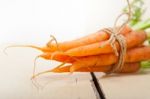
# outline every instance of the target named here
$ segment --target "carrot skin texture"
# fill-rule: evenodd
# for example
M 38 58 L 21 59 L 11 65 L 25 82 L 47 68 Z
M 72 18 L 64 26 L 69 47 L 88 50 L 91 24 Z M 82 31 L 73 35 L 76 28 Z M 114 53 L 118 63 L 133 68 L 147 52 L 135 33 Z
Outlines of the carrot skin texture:
M 105 54 L 101 55 L 89 56 L 82 58 L 78 59 L 81 61 L 76 61 L 72 63 L 73 66 L 71 67 L 71 71 L 74 71 L 79 69 L 83 67 L 98 66 L 104 66 L 111 65 L 117 63 L 118 59 L 118 57 L 114 54 Z M 125 58 L 125 63 L 139 62 L 140 61 L 149 60 L 150 58 L 150 46 L 144 46 L 146 47 L 141 47 L 135 48 L 128 50 L 126 55 Z
M 101 65 L 111 65 L 117 62 L 118 58 L 115 54 L 112 53 L 108 54 L 102 54 L 89 56 L 79 57 L 72 57 L 62 54 L 64 53 L 59 54 L 61 53 L 54 55 L 53 59 L 51 60 L 57 60 L 55 61 L 70 63 L 75 64 L 79 64 L 77 63 L 81 64 L 82 63 L 84 65 L 92 64 L 92 65 L 96 64 Z M 144 60 L 149 60 L 150 58 L 150 46 L 141 46 L 139 47 L 138 47 L 127 50 L 127 53 L 125 57 L 125 61 L 126 63 L 131 62 L 138 62 Z M 52 59 L 49 57 L 51 57 L 51 53 L 46 53 L 41 56 L 41 57 L 47 60 L 48 60 Z M 75 58 L 79 60 L 78 61 L 76 60 L 75 59 Z
M 113 53 L 114 51 L 109 43 L 106 42 L 108 41 L 101 41 L 103 42 L 99 42 L 83 46 L 71 49 L 65 52 L 67 55 L 72 56 L 84 56 L 95 55 L 100 54 Z M 143 31 L 133 31 L 133 32 L 126 35 L 125 37 L 127 45 L 127 48 L 131 48 L 141 44 L 145 41 L 147 37 L 145 32 Z M 115 44 L 117 48 L 118 51 L 120 48 L 118 43 L 116 40 Z M 105 45 L 103 44 L 108 43 Z
M 105 66 L 93 67 L 84 67 L 79 69 L 75 71 L 71 71 L 74 72 L 105 72 L 106 73 L 110 71 L 112 67 L 113 66 L 107 65 L 109 66 Z M 138 63 L 130 63 L 124 64 L 123 68 L 120 70 L 115 72 L 118 73 L 130 73 L 137 72 L 140 68 L 140 63 L 136 62 Z M 72 65 L 68 65 L 70 66 L 66 66 L 52 70 L 52 72 L 60 73 L 69 72 L 70 72 L 70 69 Z
M 57 52 L 50 52 L 46 52 L 48 53 L 44 53 L 38 56 L 46 60 L 53 60 L 61 62 L 70 63 L 74 62 L 75 60 L 76 59 L 67 55 L 65 55 L 61 52 L 58 52 L 60 54 L 57 54 Z
M 59 49 L 63 51 L 64 51 L 74 48 L 81 46 L 82 46 L 94 43 L 99 42 L 106 40 L 110 37 L 108 34 L 101 30 L 99 31 L 98 31 L 95 33 L 93 33 L 84 37 L 81 37 L 81 38 L 70 41 L 62 42 L 63 43 L 58 43 Z M 125 26 L 121 32 L 120 33 L 124 35 L 125 35 L 132 31 L 132 30 L 129 26 Z M 46 51 L 49 52 L 53 52 L 58 50 L 57 47 L 57 45 L 53 43 L 51 44 L 50 45 L 50 49 Z
M 51 59 L 51 55 L 55 56 L 53 58 L 53 60 L 57 60 L 61 62 L 65 61 L 66 59 L 67 61 L 68 63 L 70 59 L 70 62 L 73 62 L 74 59 L 73 59 L 68 56 L 75 56 L 76 58 L 86 56 L 98 54 L 98 55 L 101 54 L 105 54 L 112 53 L 114 52 L 110 45 L 111 44 L 106 44 L 105 46 L 101 47 L 100 46 L 104 44 L 104 42 L 105 42 L 107 41 L 103 41 L 103 42 L 97 43 L 84 46 L 78 48 L 74 48 L 69 50 L 65 52 L 58 51 L 52 52 L 48 52 L 45 54 L 44 52 L 43 59 L 45 56 L 45 59 Z M 129 48 L 137 46 L 142 44 L 146 38 L 146 33 L 143 31 L 139 31 L 137 32 L 133 32 L 129 34 L 126 35 L 127 41 L 127 47 Z M 119 49 L 119 44 L 116 42 L 117 49 Z M 53 55 L 54 54 L 56 55 Z

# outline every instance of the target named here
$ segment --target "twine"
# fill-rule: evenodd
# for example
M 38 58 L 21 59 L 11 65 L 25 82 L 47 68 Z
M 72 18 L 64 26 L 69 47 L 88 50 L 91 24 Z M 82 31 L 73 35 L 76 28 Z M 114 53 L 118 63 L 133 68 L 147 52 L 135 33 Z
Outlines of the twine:
M 121 34 L 120 33 L 125 26 L 127 25 L 131 18 L 131 9 L 130 5 L 129 0 L 127 0 L 127 1 L 129 12 L 123 13 L 119 15 L 116 19 L 115 24 L 114 22 L 114 27 L 112 28 L 105 28 L 103 31 L 109 34 L 110 36 L 109 40 L 106 42 L 110 44 L 113 49 L 115 54 L 118 58 L 118 62 L 114 65 L 112 67 L 109 72 L 106 73 L 108 74 L 112 73 L 122 70 L 124 63 L 126 52 L 127 48 L 126 41 L 125 37 Z M 117 30 L 116 26 L 117 28 L 117 23 L 119 19 L 120 18 L 124 15 L 127 15 L 128 18 L 127 19 Z M 118 53 L 117 48 L 115 44 L 116 40 L 118 42 L 120 47 L 120 51 Z

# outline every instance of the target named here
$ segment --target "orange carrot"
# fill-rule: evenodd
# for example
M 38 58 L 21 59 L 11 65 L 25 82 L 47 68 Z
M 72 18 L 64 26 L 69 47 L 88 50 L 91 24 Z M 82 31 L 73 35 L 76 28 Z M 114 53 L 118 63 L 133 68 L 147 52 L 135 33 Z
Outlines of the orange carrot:
M 65 51 L 69 49 L 76 48 L 77 47 L 86 45 L 91 44 L 96 42 L 100 42 L 108 39 L 109 37 L 109 35 L 103 31 L 101 30 L 97 32 L 86 36 L 75 40 L 63 42 L 62 43 L 58 43 L 59 48 L 60 50 Z M 50 49 L 46 51 L 51 52 L 59 50 L 57 49 L 57 45 L 53 43 L 48 44 L 50 43 L 46 44 L 51 47 L 50 48 Z M 121 34 L 125 35 L 132 31 L 130 27 L 126 26 L 125 26 L 120 33 L 123 33 Z
M 70 52 L 72 56 L 72 54 L 74 54 L 76 55 L 75 59 L 76 58 L 83 56 L 86 56 L 84 55 L 88 56 L 92 54 L 94 54 L 94 55 L 98 53 L 98 55 L 101 54 L 108 53 L 106 54 L 114 52 L 113 51 L 113 50 L 110 45 L 111 44 L 108 44 L 102 47 L 99 46 L 102 45 L 106 42 L 104 40 L 104 42 L 92 44 L 85 46 L 80 47 L 69 50 L 66 52 L 57 51 L 53 52 L 48 52 L 41 55 L 41 57 L 48 60 L 49 58 L 50 60 L 52 55 L 53 56 L 53 60 L 56 60 L 62 62 L 66 61 L 67 62 L 72 62 L 75 60 L 71 57 L 70 56 Z M 128 48 L 129 48 L 141 45 L 144 41 L 146 39 L 146 35 L 144 31 L 139 31 L 137 32 L 133 32 L 127 35 L 126 35 Z M 118 48 L 119 50 L 119 46 L 117 42 L 116 41 L 116 45 Z M 95 50 L 94 48 L 95 46 Z
M 101 30 L 97 32 L 86 36 L 75 40 L 63 42 L 62 43 L 58 43 L 59 48 L 63 51 L 65 51 L 69 49 L 76 48 L 77 47 L 86 45 L 91 44 L 96 42 L 100 42 L 108 39 L 109 37 L 109 35 L 103 31 Z M 121 32 L 124 36 L 126 34 L 130 32 L 131 32 L 131 28 L 127 26 L 125 26 Z M 50 51 L 56 51 L 57 49 L 57 45 L 56 44 L 52 44 L 50 48 Z
M 97 55 L 93 55 L 80 57 L 76 57 L 72 56 L 73 57 L 66 55 L 65 56 L 63 52 L 58 52 L 60 51 L 51 53 L 50 52 L 39 55 L 39 57 L 43 58 L 47 60 L 55 60 L 60 62 L 71 63 L 75 62 L 75 61 L 84 59 L 85 57 L 85 59 L 88 58 L 90 62 L 90 57 L 92 60 L 94 56 L 94 58 L 99 57 L 100 57 L 101 61 L 103 61 L 104 59 L 103 65 L 109 65 L 109 63 L 111 63 L 115 58 L 114 54 L 108 54 L 100 55 L 102 54 Z M 129 56 L 134 56 L 132 55 L 134 52 L 131 53 L 132 49 L 131 49 L 126 53 L 130 53 L 126 56 L 128 57 Z M 144 45 L 141 45 L 137 46 L 137 48 L 144 47 L 146 47 Z M 108 59 L 108 60 L 105 59 L 109 58 Z M 106 64 L 105 62 L 106 60 Z
M 109 35 L 103 31 L 101 30 L 97 32 L 86 36 L 75 40 L 63 42 L 62 43 L 58 43 L 58 45 L 60 49 L 60 50 L 65 51 L 69 49 L 81 46 L 86 45 L 97 42 L 103 41 L 109 38 Z M 30 45 L 24 45 L 21 47 L 29 47 L 34 48 L 43 52 L 53 52 L 58 50 L 57 45 L 53 43 L 49 43 L 47 44 L 48 46 L 41 47 Z M 132 31 L 130 27 L 126 26 L 125 26 L 120 33 L 123 33 L 121 34 L 125 35 L 130 32 Z
M 109 73 L 107 72 L 111 71 L 112 66 L 108 65 L 109 66 L 105 66 L 91 67 L 83 67 L 74 71 L 70 71 L 72 67 L 72 65 L 66 65 L 68 66 L 60 67 L 60 66 L 56 68 L 49 70 L 38 73 L 32 76 L 32 79 L 42 74 L 48 73 L 51 72 L 59 73 L 70 72 L 102 72 Z M 122 69 L 115 72 L 116 73 L 130 73 L 137 72 L 140 68 L 140 63 L 128 63 L 124 64 L 124 65 Z
M 109 35 L 103 31 L 101 30 L 97 32 L 86 36 L 75 40 L 69 41 L 64 42 L 56 44 L 55 43 L 51 43 L 51 42 L 46 45 L 48 46 L 40 47 L 32 45 L 17 45 L 9 46 L 6 48 L 13 47 L 28 47 L 36 49 L 46 53 L 48 52 L 52 52 L 60 50 L 63 51 L 65 51 L 69 49 L 85 45 L 91 44 L 97 42 L 103 41 L 109 38 Z M 121 34 L 125 35 L 132 31 L 130 27 L 126 26 L 125 26 L 120 33 L 123 33 Z M 52 35 L 53 39 L 50 41 L 54 40 L 56 41 L 54 37 Z M 59 50 L 58 48 L 59 46 Z
M 70 56 L 87 56 L 92 55 L 103 54 L 110 53 L 114 52 L 114 51 L 108 42 L 105 46 L 104 44 L 108 41 L 101 41 L 103 42 L 99 42 L 87 45 L 74 48 L 66 51 L 65 53 Z M 146 40 L 146 33 L 143 31 L 133 31 L 133 32 L 126 35 L 125 38 L 126 40 L 127 48 L 131 48 L 141 44 Z M 117 41 L 116 40 L 115 44 L 118 50 L 119 50 L 119 45 Z
M 61 62 L 70 63 L 74 62 L 77 58 L 78 57 L 71 57 L 67 55 L 63 55 L 65 54 L 62 52 L 56 52 L 58 51 L 51 53 L 53 52 L 50 52 L 44 53 L 38 56 L 47 60 L 55 60 Z M 57 53 L 58 53 L 58 54 L 57 55 Z M 62 54 L 61 55 L 61 53 L 62 53 Z
M 59 55 L 54 55 L 53 60 L 55 60 L 61 62 L 71 63 L 75 65 L 75 66 L 77 65 L 79 66 L 74 68 L 77 68 L 89 66 L 94 66 L 95 64 L 100 66 L 104 66 L 111 65 L 117 62 L 117 58 L 118 60 L 117 56 L 114 55 L 116 54 L 109 54 L 97 55 L 93 56 L 79 57 L 71 57 L 58 54 Z M 126 63 L 134 62 L 138 62 L 143 60 L 147 60 L 150 59 L 150 47 L 146 46 L 148 47 L 144 46 L 142 46 L 140 47 L 131 49 L 127 51 L 127 55 L 124 57 L 126 57 L 125 60 Z M 49 59 L 50 56 L 51 58 L 51 56 L 50 52 L 49 54 L 44 53 L 46 54 L 41 55 L 42 58 Z
M 84 67 L 79 69 L 75 71 L 72 72 L 106 72 L 106 73 L 110 71 L 112 67 L 113 66 L 107 65 L 109 66 L 105 66 L 93 67 Z M 130 73 L 138 71 L 140 68 L 140 63 L 126 63 L 128 64 L 124 64 L 123 68 L 120 70 L 115 72 L 118 73 Z M 73 66 L 71 65 L 67 66 L 66 66 L 59 68 L 57 68 L 50 71 L 52 72 L 61 73 L 66 72 L 70 72 L 70 68 Z
M 72 67 L 70 68 L 71 70 L 69 71 L 75 71 L 81 68 L 85 67 L 100 66 L 105 66 L 115 64 L 117 62 L 118 58 L 115 54 L 104 54 L 102 55 L 89 56 L 82 58 L 78 58 L 79 60 L 80 61 L 76 61 L 72 63 Z M 149 60 L 150 58 L 150 46 L 144 46 L 146 47 L 141 47 L 135 48 L 128 50 L 126 55 L 125 58 L 125 63 L 140 62 L 138 61 Z

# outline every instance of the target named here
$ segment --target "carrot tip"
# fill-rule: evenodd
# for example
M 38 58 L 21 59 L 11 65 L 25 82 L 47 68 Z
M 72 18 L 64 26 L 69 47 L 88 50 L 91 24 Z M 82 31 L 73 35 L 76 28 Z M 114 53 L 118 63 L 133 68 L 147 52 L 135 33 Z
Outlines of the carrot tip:
M 48 73 L 49 72 L 53 72 L 50 70 L 46 71 L 44 71 L 33 75 L 31 78 L 32 79 L 33 79 L 42 74 Z
M 45 71 L 35 74 L 35 70 L 36 64 L 35 63 L 37 62 L 34 63 L 33 76 L 30 78 L 33 79 L 42 74 L 44 74 L 50 72 L 59 72 L 56 70 L 67 63 L 63 63 L 57 66 L 53 69 L 46 71 Z M 36 57 L 35 60 L 36 61 L 40 56 L 40 55 Z

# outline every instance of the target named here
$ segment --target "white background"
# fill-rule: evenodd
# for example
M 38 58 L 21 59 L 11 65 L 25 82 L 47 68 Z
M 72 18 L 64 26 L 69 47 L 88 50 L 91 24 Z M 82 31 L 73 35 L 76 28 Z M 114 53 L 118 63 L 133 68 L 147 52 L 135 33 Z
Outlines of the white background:
M 103 27 L 112 26 L 115 19 L 121 12 L 122 8 L 126 5 L 126 1 L 124 0 L 0 0 L 0 44 L 8 43 L 9 44 L 15 43 L 16 44 L 34 44 L 38 44 L 42 45 L 46 43 L 49 39 L 50 34 L 54 35 L 58 40 L 59 41 L 74 39 L 96 31 L 102 28 Z M 150 0 L 145 0 L 145 1 L 147 5 L 147 9 L 150 2 Z M 147 16 L 150 14 L 150 10 L 148 8 L 149 12 L 148 10 L 146 14 Z

